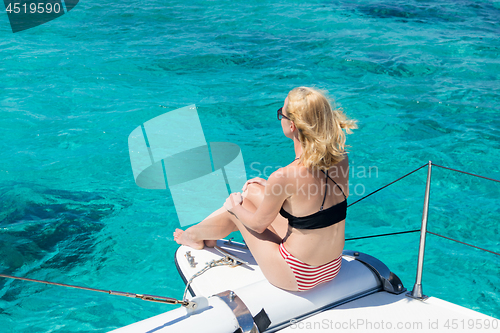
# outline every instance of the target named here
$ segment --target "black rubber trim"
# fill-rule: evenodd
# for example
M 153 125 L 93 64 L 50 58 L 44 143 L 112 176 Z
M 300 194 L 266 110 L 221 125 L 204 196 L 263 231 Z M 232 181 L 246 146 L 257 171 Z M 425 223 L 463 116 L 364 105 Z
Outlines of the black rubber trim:
M 257 315 L 253 317 L 255 323 L 260 333 L 264 331 L 270 326 L 271 322 L 271 321 L 268 316 L 264 309 L 262 309 Z
M 177 261 L 177 252 L 179 251 L 180 247 L 176 250 L 174 257 L 174 260 L 177 270 L 183 281 L 185 285 L 189 282 L 188 281 L 181 270 Z M 188 290 L 194 298 L 196 295 L 192 289 L 190 285 L 188 288 Z

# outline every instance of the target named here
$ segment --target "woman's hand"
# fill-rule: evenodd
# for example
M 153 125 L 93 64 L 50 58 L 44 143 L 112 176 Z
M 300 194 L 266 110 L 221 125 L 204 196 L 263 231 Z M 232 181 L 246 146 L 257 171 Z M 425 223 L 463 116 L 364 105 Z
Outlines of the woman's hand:
M 243 198 L 240 192 L 231 193 L 224 204 L 225 209 L 230 212 L 235 206 L 240 205 L 242 204 L 243 200 Z
M 243 193 L 246 190 L 248 185 L 252 183 L 256 183 L 262 185 L 262 186 L 266 186 L 267 180 L 263 179 L 264 178 L 255 177 L 255 178 L 248 180 L 244 185 L 242 189 Z

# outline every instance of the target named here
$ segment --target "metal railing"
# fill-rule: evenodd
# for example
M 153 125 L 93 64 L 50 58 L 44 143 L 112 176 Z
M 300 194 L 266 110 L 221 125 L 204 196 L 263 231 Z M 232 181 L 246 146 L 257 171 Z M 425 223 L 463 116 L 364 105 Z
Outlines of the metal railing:
M 431 181 L 432 163 L 433 162 L 429 161 L 428 166 L 427 178 L 423 210 L 421 227 L 420 232 L 420 239 L 418 260 L 416 280 L 412 291 L 405 295 L 422 300 L 426 300 L 427 296 L 423 295 L 422 286 L 422 277 L 424 260 L 425 244 L 426 237 L 427 233 L 428 211 L 429 208 L 430 190 Z
M 430 198 L 430 192 L 431 180 L 432 166 L 434 166 L 453 171 L 465 174 L 500 183 L 500 180 L 495 179 L 467 172 L 439 165 L 434 164 L 430 161 L 429 162 L 412 171 L 372 192 L 349 205 L 351 206 L 387 187 L 397 182 L 423 168 L 427 166 L 428 168 L 423 210 L 421 228 L 416 230 L 410 230 L 398 232 L 374 235 L 351 238 L 347 238 L 346 241 L 353 240 L 386 236 L 408 233 L 411 233 L 420 231 L 420 238 L 418 259 L 417 268 L 416 280 L 412 291 L 407 293 L 406 295 L 415 299 L 424 300 L 429 298 L 423 294 L 422 285 L 422 281 L 424 258 L 426 237 L 427 233 L 450 240 L 484 251 L 500 256 L 500 253 L 499 253 L 470 244 L 445 236 L 432 232 L 427 230 L 428 215 Z

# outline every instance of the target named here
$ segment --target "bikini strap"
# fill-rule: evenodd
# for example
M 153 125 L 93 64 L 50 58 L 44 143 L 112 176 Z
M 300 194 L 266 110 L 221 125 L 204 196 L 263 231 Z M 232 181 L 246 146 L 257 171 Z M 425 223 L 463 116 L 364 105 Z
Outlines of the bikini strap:
M 336 186 L 340 189 L 345 199 L 348 198 L 345 195 L 344 191 L 342 189 L 335 180 L 334 180 L 329 176 L 328 175 L 328 169 L 326 172 L 326 177 L 327 177 L 334 182 Z M 326 190 L 325 192 L 325 197 L 326 195 Z M 323 202 L 323 204 L 325 200 L 324 198 Z M 321 170 L 321 171 L 325 172 L 322 170 Z
M 324 204 L 325 202 L 327 191 L 328 186 L 327 181 L 328 174 L 328 170 L 326 171 L 325 184 L 325 192 L 322 204 L 320 208 L 320 211 L 324 210 L 323 209 Z

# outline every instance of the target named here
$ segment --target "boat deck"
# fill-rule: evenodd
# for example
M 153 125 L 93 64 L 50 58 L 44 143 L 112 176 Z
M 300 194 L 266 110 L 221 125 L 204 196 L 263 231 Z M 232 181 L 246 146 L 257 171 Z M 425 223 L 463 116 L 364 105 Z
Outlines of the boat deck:
M 500 320 L 431 296 L 425 302 L 408 297 L 404 294 L 396 295 L 382 291 L 350 302 L 320 313 L 296 323 L 278 332 L 356 332 L 375 331 L 420 332 L 500 332 Z

